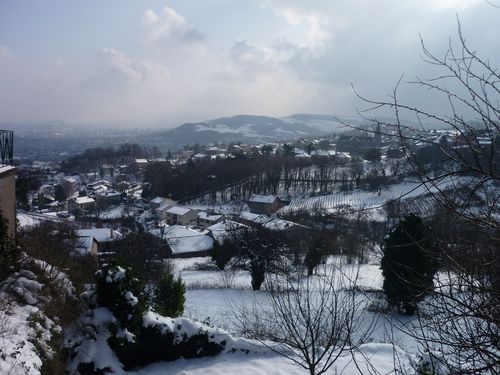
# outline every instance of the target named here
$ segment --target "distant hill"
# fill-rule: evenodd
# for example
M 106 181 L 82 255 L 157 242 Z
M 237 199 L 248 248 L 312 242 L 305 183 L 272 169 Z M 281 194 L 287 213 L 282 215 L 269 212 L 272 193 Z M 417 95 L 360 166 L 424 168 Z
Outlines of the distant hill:
M 164 143 L 160 140 L 176 145 L 199 143 L 203 144 L 220 142 L 225 143 L 235 142 L 252 143 L 281 142 L 295 140 L 302 137 L 306 137 L 323 135 L 344 130 L 344 126 L 333 116 L 325 115 L 312 115 L 300 114 L 282 118 L 277 118 L 265 116 L 243 115 L 222 118 L 196 123 L 187 123 L 173 129 L 157 133 L 155 143 Z M 355 124 L 360 124 L 358 119 Z

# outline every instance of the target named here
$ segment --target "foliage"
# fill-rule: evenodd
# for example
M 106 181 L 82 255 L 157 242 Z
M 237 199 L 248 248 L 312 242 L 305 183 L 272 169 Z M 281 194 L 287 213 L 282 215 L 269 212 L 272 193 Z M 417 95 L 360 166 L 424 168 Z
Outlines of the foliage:
M 290 254 L 283 239 L 275 232 L 270 231 L 261 227 L 256 228 L 248 228 L 239 231 L 235 231 L 230 240 L 233 247 L 236 251 L 231 263 L 231 267 L 248 270 L 251 275 L 251 284 L 253 290 L 260 290 L 261 286 L 265 279 L 266 273 L 278 274 L 288 272 L 290 264 L 289 260 Z
M 228 264 L 235 253 L 235 250 L 231 241 L 229 240 L 225 239 L 220 243 L 214 240 L 214 245 L 210 252 L 212 260 L 216 263 L 217 268 L 220 270 L 224 270 L 227 264 Z
M 153 306 L 155 311 L 164 316 L 175 317 L 182 315 L 184 311 L 185 295 L 186 288 L 180 277 L 176 278 L 169 272 L 167 272 L 157 281 L 154 297 Z
M 115 241 L 109 244 L 109 251 L 115 252 L 115 259 L 117 263 L 130 268 L 133 276 L 141 280 L 154 282 L 158 280 L 165 270 L 164 260 L 169 257 L 171 253 L 166 242 L 149 233 L 134 233 L 132 232 L 121 240 Z
M 9 276 L 10 274 L 18 268 L 21 254 L 21 249 L 17 245 L 14 239 L 9 235 L 8 230 L 8 221 L 3 215 L 0 210 L 0 280 L 2 280 Z
M 126 268 L 113 264 L 104 265 L 104 266 L 96 272 L 96 283 L 97 305 L 108 308 L 115 316 L 122 327 L 128 327 L 130 331 L 134 331 L 142 324 L 142 315 L 146 308 L 143 293 L 143 287 L 138 279 L 132 277 L 132 273 L 130 268 Z
M 41 185 L 41 181 L 40 177 L 38 173 L 33 172 L 23 169 L 18 169 L 16 176 L 16 196 L 17 204 L 24 208 L 29 206 L 29 194 L 38 190 Z
M 383 244 L 383 256 L 381 262 L 382 273 L 384 278 L 383 287 L 384 292 L 390 305 L 402 309 L 405 313 L 410 315 L 414 313 L 417 303 L 433 288 L 433 278 L 436 271 L 436 262 L 428 232 L 422 219 L 414 214 L 408 214 L 386 237 Z

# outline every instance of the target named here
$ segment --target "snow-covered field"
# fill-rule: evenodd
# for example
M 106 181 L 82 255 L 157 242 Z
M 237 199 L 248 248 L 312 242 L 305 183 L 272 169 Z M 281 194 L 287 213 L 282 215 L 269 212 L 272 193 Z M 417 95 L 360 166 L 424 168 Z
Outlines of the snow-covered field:
M 314 197 L 302 198 L 293 199 L 287 209 L 290 210 L 310 210 L 316 208 L 320 208 L 331 209 L 336 207 L 349 205 L 355 209 L 364 209 L 380 207 L 390 200 L 399 199 L 403 200 L 422 197 L 428 194 L 457 187 L 458 186 L 467 182 L 465 178 L 451 177 L 436 181 L 432 184 L 424 184 L 421 182 L 412 182 L 408 181 L 403 183 L 391 185 L 385 187 L 379 191 L 372 192 L 364 190 L 360 190 L 337 192 L 332 194 Z
M 240 312 L 263 307 L 269 303 L 268 294 L 264 287 L 262 291 L 252 291 L 248 272 L 240 271 L 232 273 L 227 271 L 205 270 L 210 263 L 210 258 L 174 259 L 175 269 L 181 276 L 187 287 L 185 310 L 185 315 L 193 319 L 206 322 L 214 326 L 221 327 L 238 336 L 239 326 L 237 322 Z M 376 346 L 381 343 L 387 344 L 394 343 L 406 353 L 415 356 L 419 349 L 417 342 L 412 338 L 403 332 L 409 329 L 416 329 L 414 319 L 397 314 L 379 315 L 365 309 L 363 313 L 367 323 L 376 322 L 370 338 L 370 342 L 378 348 L 373 355 L 378 358 L 383 358 L 376 366 L 380 369 L 385 368 L 382 364 L 392 362 L 392 348 L 389 356 L 384 345 Z M 352 278 L 356 278 L 356 285 L 361 289 L 359 297 L 367 300 L 366 306 L 380 303 L 380 293 L 383 281 L 381 271 L 377 263 L 356 265 L 352 264 L 346 264 L 342 266 L 342 272 Z M 272 373 L 302 373 L 282 358 L 264 357 L 254 359 L 257 367 L 255 373 L 267 374 Z M 208 373 L 216 373 L 221 366 L 226 366 L 229 370 L 237 367 L 243 359 L 228 357 L 220 360 L 206 360 L 207 365 L 214 366 L 207 369 Z M 205 359 L 189 363 L 190 372 L 185 374 L 196 374 L 201 373 Z M 174 373 L 181 371 L 182 365 L 178 363 L 165 367 Z M 279 372 L 272 372 L 272 363 L 279 364 Z M 250 369 L 242 374 L 251 373 L 251 360 L 248 365 Z M 374 347 L 367 346 L 366 349 L 371 351 Z M 346 374 L 352 373 L 347 370 Z

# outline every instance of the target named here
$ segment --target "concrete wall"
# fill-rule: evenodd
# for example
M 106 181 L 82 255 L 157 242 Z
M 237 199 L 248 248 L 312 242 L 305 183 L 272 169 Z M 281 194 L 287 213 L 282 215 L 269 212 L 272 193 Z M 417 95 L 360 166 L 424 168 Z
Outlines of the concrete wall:
M 15 168 L 11 166 L 7 166 L 5 167 L 0 167 L 0 208 L 2 211 L 3 215 L 8 221 L 8 229 L 10 236 L 14 237 L 15 233 L 16 219 L 16 206 L 15 183 Z

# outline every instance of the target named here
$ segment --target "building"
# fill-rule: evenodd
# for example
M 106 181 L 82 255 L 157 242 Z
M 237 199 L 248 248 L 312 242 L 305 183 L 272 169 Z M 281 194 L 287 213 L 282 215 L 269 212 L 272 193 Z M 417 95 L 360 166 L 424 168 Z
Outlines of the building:
M 16 171 L 13 166 L 2 166 L 0 169 L 0 208 L 2 213 L 4 217 L 7 221 L 8 232 L 11 237 L 15 236 L 16 214 L 16 206 L 15 183 L 15 177 Z
M 12 166 L 13 160 L 13 131 L 4 130 L 0 130 L 0 208 L 4 217 L 7 221 L 7 226 L 8 232 L 11 237 L 15 237 L 16 221 L 16 206 L 15 179 L 16 169 Z
M 201 211 L 203 212 L 199 212 L 197 216 L 197 220 L 198 226 L 205 228 L 205 229 L 210 226 L 215 224 L 223 220 L 224 216 L 223 215 L 211 214 Z
M 275 212 L 283 206 L 277 196 L 271 195 L 263 195 L 253 194 L 248 203 L 249 208 L 251 213 L 262 214 L 271 214 Z
M 96 206 L 96 202 L 93 198 L 86 196 L 82 196 L 84 197 L 79 197 L 68 200 L 68 212 L 79 215 L 90 214 L 95 210 Z
M 195 210 L 179 206 L 175 206 L 170 208 L 166 211 L 166 215 L 165 219 L 168 225 L 186 225 L 197 219 L 198 210 Z
M 115 191 L 109 190 L 108 191 L 104 191 L 96 194 L 94 195 L 96 202 L 97 207 L 101 208 L 99 209 L 104 209 L 114 205 L 119 205 L 121 202 L 121 193 Z

